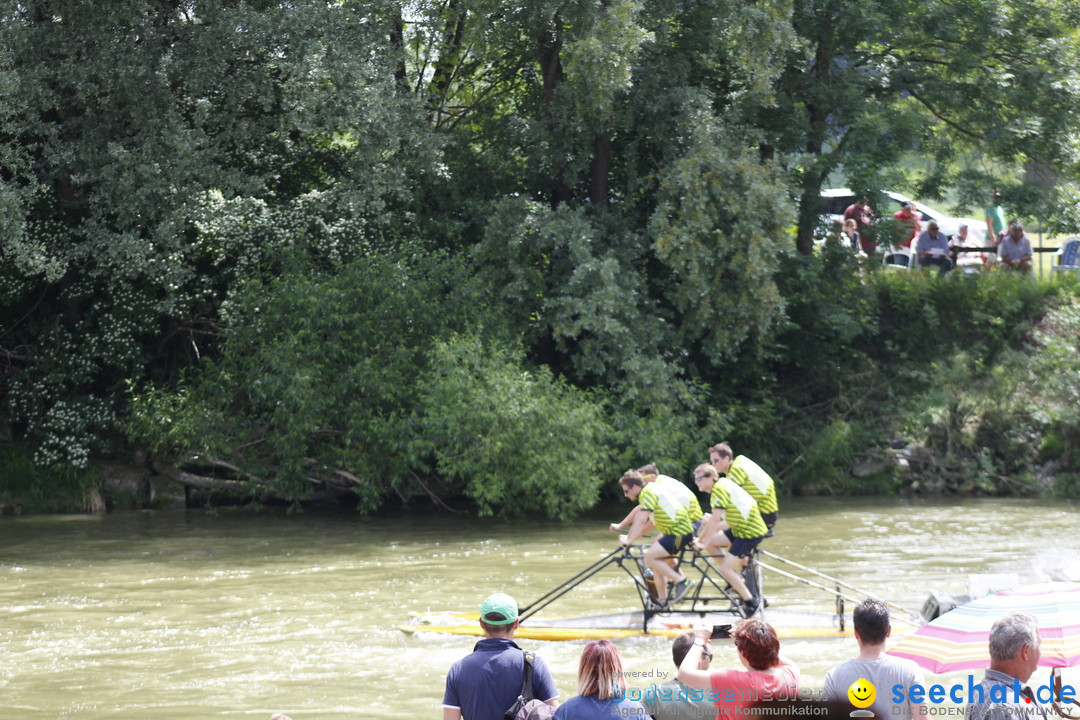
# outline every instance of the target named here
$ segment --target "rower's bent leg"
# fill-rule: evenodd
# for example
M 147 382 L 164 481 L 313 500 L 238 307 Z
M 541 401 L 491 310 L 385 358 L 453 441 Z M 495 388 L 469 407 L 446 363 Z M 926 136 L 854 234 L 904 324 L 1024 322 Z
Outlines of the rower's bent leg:
M 720 560 L 718 571 L 745 602 L 753 600 L 753 596 L 741 574 L 743 567 L 743 559 L 728 553 Z
M 667 598 L 667 580 L 677 584 L 685 579 L 668 564 L 670 553 L 657 540 L 649 547 L 644 556 L 645 563 L 651 569 L 658 580 L 656 584 L 657 592 L 657 598 L 662 604 Z
M 716 556 L 725 556 L 724 549 L 731 547 L 731 541 L 722 530 L 713 535 L 713 537 L 706 540 L 705 549 L 709 554 Z

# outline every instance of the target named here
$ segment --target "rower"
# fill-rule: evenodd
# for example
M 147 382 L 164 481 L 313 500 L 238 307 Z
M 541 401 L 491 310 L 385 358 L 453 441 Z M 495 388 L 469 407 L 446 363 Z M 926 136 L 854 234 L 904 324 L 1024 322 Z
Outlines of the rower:
M 695 541 L 694 546 L 713 555 L 721 553 L 723 548 L 729 548 L 720 560 L 718 570 L 728 583 L 742 599 L 744 616 L 750 617 L 760 609 L 761 598 L 751 593 L 741 573 L 753 551 L 768 532 L 756 502 L 748 493 L 727 477 L 719 478 L 716 468 L 709 464 L 701 464 L 694 470 L 695 481 L 700 491 L 710 493 L 711 515 Z
M 771 531 L 776 523 L 778 515 L 778 503 L 774 480 L 758 464 L 744 455 L 734 456 L 732 449 L 726 442 L 721 442 L 709 448 L 710 462 L 720 476 L 726 476 L 752 496 L 758 504 L 759 510 L 767 528 Z
M 686 509 L 695 533 L 699 531 L 703 516 L 703 512 L 696 494 L 682 482 L 670 476 L 660 474 L 656 465 L 650 463 L 637 469 L 645 483 L 656 483 L 672 493 L 682 504 Z M 640 509 L 636 505 L 620 523 L 611 523 L 608 529 L 614 532 L 618 532 L 631 525 Z
M 668 580 L 674 584 L 674 598 L 676 602 L 682 599 L 691 587 L 690 581 L 670 564 L 671 559 L 694 538 L 694 530 L 685 507 L 671 492 L 657 483 L 646 483 L 638 470 L 627 470 L 619 481 L 625 496 L 639 504 L 628 534 L 620 536 L 619 543 L 626 548 L 643 536 L 654 526 L 663 534 L 653 542 L 644 555 L 644 562 L 657 579 L 655 603 L 647 603 L 647 610 L 663 610 L 668 608 Z

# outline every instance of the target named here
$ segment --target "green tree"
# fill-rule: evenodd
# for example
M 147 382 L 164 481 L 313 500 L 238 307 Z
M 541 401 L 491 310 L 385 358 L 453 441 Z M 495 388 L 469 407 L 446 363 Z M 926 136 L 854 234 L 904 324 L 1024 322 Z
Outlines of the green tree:
M 795 0 L 792 22 L 803 45 L 788 56 L 786 69 L 778 83 L 776 108 L 762 107 L 760 125 L 767 130 L 767 151 L 787 154 L 799 191 L 798 250 L 809 254 L 822 206 L 819 194 L 824 181 L 835 171 L 848 176 L 855 188 L 879 188 L 898 179 L 897 163 L 907 150 L 937 160 L 931 170 L 911 183 L 919 194 L 939 196 L 944 188 L 958 183 L 963 189 L 963 200 L 982 208 L 993 180 L 985 173 L 974 173 L 955 162 L 967 152 L 1013 168 L 1027 159 L 1053 164 L 1068 156 L 1077 103 L 1075 23 L 1080 3 L 1037 0 L 961 0 L 932 4 L 891 0 Z
M 230 329 L 222 353 L 174 391 L 150 387 L 134 389 L 129 430 L 134 441 L 145 444 L 158 462 L 183 468 L 203 486 L 264 497 L 304 500 L 317 491 L 355 495 L 359 509 L 372 512 L 392 496 L 428 495 L 439 502 L 462 494 L 472 499 L 482 514 L 518 515 L 536 511 L 551 517 L 567 518 L 594 503 L 608 433 L 599 406 L 543 369 L 527 367 L 513 344 L 502 338 L 500 317 L 461 261 L 411 248 L 359 258 L 339 266 L 323 269 L 303 259 L 287 264 L 281 277 L 269 282 L 252 277 L 230 299 L 224 319 Z
M 386 71 L 393 59 L 376 24 L 378 8 L 309 2 L 269 3 L 211 0 L 189 3 L 122 0 L 103 7 L 98 3 L 4 2 L 0 14 L 0 205 L 3 209 L 0 352 L 5 358 L 0 397 L 18 428 L 38 442 L 40 463 L 84 465 L 94 444 L 101 449 L 117 407 L 117 392 L 127 380 L 169 375 L 213 352 L 220 328 L 216 310 L 240 267 L 269 266 L 279 245 L 299 245 L 318 257 L 345 257 L 355 252 L 358 241 L 400 231 L 408 216 L 394 211 L 410 197 L 410 174 L 433 168 L 436 150 L 425 125 L 411 111 L 413 99 L 400 96 Z

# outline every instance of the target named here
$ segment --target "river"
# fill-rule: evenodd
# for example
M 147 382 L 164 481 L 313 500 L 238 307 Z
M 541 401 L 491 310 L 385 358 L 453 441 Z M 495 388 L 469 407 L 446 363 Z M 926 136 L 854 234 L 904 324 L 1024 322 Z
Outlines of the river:
M 24 720 L 82 719 L 185 720 L 196 717 L 266 718 L 283 710 L 296 720 L 439 717 L 446 668 L 472 648 L 473 637 L 402 633 L 397 627 L 426 612 L 475 612 L 486 593 L 505 590 L 525 604 L 605 554 L 616 542 L 606 523 L 623 517 L 629 505 L 609 505 L 574 523 L 480 519 L 439 513 L 363 518 L 350 514 L 288 514 L 231 510 L 116 513 L 104 516 L 0 517 L 0 708 L 4 716 Z M 932 589 L 962 594 L 972 573 L 1014 573 L 1024 582 L 1040 581 L 1047 572 L 1080 573 L 1080 504 L 1010 499 L 787 498 L 775 536 L 764 547 L 916 611 Z M 597 577 L 550 608 L 551 614 L 572 615 L 633 609 L 627 578 L 614 571 Z M 855 654 L 853 638 L 787 641 L 782 650 L 802 667 L 804 687 L 819 688 L 829 667 Z M 668 638 L 644 637 L 617 641 L 630 671 L 672 671 Z M 563 699 L 574 693 L 576 664 L 583 643 L 521 641 L 549 661 Z M 765 572 L 766 591 L 774 607 L 832 608 L 825 593 Z M 735 666 L 730 646 L 717 648 L 714 666 Z M 1079 685 L 1073 669 L 1065 679 Z

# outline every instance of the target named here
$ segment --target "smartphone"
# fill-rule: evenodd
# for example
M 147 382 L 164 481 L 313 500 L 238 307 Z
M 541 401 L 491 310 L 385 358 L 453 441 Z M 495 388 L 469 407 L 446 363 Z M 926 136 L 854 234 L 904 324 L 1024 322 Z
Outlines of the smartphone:
M 725 639 L 730 638 L 730 634 L 732 626 L 731 624 L 724 624 L 720 625 L 713 625 L 711 630 L 710 639 Z

